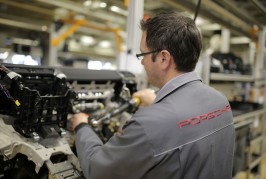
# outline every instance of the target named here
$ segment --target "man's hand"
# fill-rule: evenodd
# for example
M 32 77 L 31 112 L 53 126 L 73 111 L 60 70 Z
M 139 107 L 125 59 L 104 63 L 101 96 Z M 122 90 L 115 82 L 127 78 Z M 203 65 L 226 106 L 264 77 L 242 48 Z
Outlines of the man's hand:
M 69 119 L 70 125 L 70 130 L 71 130 L 73 131 L 76 127 L 77 126 L 81 123 L 88 123 L 88 119 L 89 115 L 85 113 L 77 113 L 79 114 L 75 114 Z
M 135 97 L 139 98 L 141 102 L 140 105 L 141 106 L 143 107 L 148 106 L 151 104 L 152 104 L 156 97 L 156 95 L 154 91 L 150 89 L 144 89 L 139 91 L 138 91 L 135 93 L 134 93 L 132 97 L 134 98 Z

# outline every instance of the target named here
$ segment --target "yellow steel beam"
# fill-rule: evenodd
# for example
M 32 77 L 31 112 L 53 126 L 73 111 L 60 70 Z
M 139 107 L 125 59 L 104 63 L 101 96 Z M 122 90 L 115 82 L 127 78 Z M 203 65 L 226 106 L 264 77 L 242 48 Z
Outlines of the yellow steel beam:
M 68 30 L 58 37 L 53 39 L 52 40 L 51 42 L 52 46 L 57 46 L 61 42 L 71 35 L 81 26 L 87 27 L 89 28 L 96 29 L 102 31 L 114 33 L 117 45 L 117 49 L 119 53 L 120 52 L 122 51 L 122 39 L 120 33 L 121 28 L 112 28 L 105 26 L 100 26 L 90 23 L 84 19 L 74 20 L 69 19 L 64 21 L 67 23 L 69 23 L 73 24 L 70 28 L 69 30 Z
M 129 1 L 130 0 L 124 0 L 124 4 L 127 8 L 128 7 Z
M 76 20 L 76 22 L 72 25 L 74 26 L 71 26 L 69 30 L 68 30 L 64 33 L 58 37 L 53 39 L 52 40 L 51 42 L 52 46 L 56 46 L 59 45 L 60 42 L 64 40 L 71 35 L 82 25 L 86 23 L 87 22 L 83 19 L 78 19 L 80 20 Z

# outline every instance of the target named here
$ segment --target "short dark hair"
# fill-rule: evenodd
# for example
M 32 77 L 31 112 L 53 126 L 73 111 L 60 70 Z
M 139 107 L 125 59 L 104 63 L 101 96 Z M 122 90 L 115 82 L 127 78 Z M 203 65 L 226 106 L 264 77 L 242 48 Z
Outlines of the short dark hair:
M 183 72 L 189 72 L 194 70 L 199 57 L 202 46 L 200 33 L 192 19 L 175 12 L 162 12 L 152 18 L 147 19 L 146 21 L 142 20 L 140 21 L 141 30 L 147 32 L 146 40 L 146 44 L 148 48 L 152 51 L 163 50 L 168 50 L 173 57 L 176 65 L 176 70 Z

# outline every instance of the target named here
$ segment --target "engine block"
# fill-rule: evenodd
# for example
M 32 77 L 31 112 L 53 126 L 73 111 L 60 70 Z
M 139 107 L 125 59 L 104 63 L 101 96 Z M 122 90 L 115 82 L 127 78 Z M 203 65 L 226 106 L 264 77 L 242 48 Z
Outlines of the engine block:
M 115 133 L 121 131 L 124 123 L 131 117 L 131 113 L 135 111 L 137 107 L 131 100 L 131 95 L 136 91 L 137 87 L 135 76 L 128 72 L 123 72 L 107 70 L 100 70 L 102 71 L 82 69 L 43 67 L 3 64 L 0 67 L 0 159 L 0 177 L 15 178 L 83 178 L 81 169 L 77 158 L 75 152 L 74 140 L 75 136 L 72 132 L 68 130 L 68 117 L 74 113 L 83 112 L 89 113 L 93 128 L 104 143 Z

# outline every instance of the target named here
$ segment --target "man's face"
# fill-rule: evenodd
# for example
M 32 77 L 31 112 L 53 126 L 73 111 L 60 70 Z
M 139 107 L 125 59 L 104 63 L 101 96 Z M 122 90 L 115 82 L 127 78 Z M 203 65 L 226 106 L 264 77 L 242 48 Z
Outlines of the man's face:
M 148 54 L 142 57 L 144 58 L 141 60 L 141 64 L 143 65 L 147 75 L 148 79 L 148 81 L 152 84 L 156 86 L 158 86 L 159 78 L 160 77 L 159 72 L 158 64 L 156 62 L 156 58 L 155 56 L 155 61 L 152 60 L 152 55 L 154 54 Z M 149 49 L 148 48 L 146 44 L 146 31 L 144 31 L 142 35 L 140 46 L 140 49 L 141 53 L 144 53 L 152 51 Z

